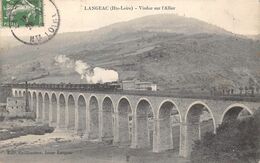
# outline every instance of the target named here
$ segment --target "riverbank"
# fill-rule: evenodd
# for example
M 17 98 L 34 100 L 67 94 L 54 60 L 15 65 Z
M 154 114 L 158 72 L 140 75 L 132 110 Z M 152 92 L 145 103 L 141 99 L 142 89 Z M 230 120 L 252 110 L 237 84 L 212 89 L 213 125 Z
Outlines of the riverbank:
M 21 163 L 26 162 L 35 162 L 36 159 L 38 163 L 39 162 L 71 162 L 104 163 L 171 163 L 187 163 L 188 161 L 178 156 L 178 151 L 168 151 L 161 153 L 154 153 L 149 149 L 132 149 L 126 146 L 120 147 L 99 142 L 92 142 L 86 141 L 78 136 L 72 133 L 67 133 L 55 132 L 50 134 L 40 135 L 29 135 L 3 141 L 0 141 L 0 162 L 17 162 Z
M 49 126 L 45 124 L 39 124 L 34 121 L 30 119 L 12 119 L 14 120 L 1 121 L 0 124 L 0 141 L 9 139 L 16 138 L 21 136 L 30 135 L 42 135 L 46 133 L 50 133 L 54 131 L 54 128 Z

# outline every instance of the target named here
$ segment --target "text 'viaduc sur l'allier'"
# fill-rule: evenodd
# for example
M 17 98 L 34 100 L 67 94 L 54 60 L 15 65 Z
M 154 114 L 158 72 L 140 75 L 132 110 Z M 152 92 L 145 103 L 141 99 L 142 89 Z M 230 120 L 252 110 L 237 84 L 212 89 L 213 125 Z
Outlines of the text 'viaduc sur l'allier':
M 117 6 L 111 5 L 113 6 L 86 6 L 85 5 L 84 10 L 93 11 L 112 11 L 123 10 L 127 11 L 142 10 L 175 10 L 175 7 L 173 6 Z

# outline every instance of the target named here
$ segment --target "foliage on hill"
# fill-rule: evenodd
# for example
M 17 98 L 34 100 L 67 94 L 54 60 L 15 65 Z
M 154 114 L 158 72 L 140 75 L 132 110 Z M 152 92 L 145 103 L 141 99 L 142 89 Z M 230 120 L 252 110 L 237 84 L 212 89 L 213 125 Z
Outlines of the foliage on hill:
M 184 17 L 172 14 L 161 14 L 147 16 L 125 22 L 118 23 L 95 30 L 84 32 L 60 33 L 52 40 L 41 46 L 29 47 L 25 45 L 0 52 L 0 63 L 1 67 L 0 74 L 0 82 L 17 82 L 38 79 L 36 82 L 47 83 L 78 83 L 82 82 L 79 75 L 74 70 L 70 70 L 57 66 L 54 61 L 55 57 L 59 55 L 65 55 L 74 60 L 81 60 L 94 67 L 99 67 L 116 70 L 119 74 L 119 80 L 139 79 L 142 81 L 151 81 L 157 84 L 160 90 L 170 90 L 182 92 L 209 93 L 212 88 L 218 88 L 218 90 L 243 87 L 248 86 L 259 86 L 260 76 L 260 59 L 259 55 L 260 47 L 260 41 L 245 38 L 231 33 L 213 25 L 191 18 Z
M 260 109 L 252 117 L 242 120 L 230 121 L 221 125 L 217 129 L 217 134 L 210 133 L 206 133 L 204 137 L 199 141 L 195 142 L 191 157 L 192 162 L 197 163 L 207 162 L 207 163 L 211 162 L 215 163 L 219 162 L 224 163 L 257 163 L 260 158 Z

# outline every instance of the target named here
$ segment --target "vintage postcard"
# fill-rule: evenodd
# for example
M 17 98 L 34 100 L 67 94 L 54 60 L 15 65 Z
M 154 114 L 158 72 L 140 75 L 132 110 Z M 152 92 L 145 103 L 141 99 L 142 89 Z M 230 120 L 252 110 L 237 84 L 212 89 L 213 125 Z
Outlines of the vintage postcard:
M 0 163 L 19 162 L 48 162 L 127 163 L 260 163 L 260 0 L 254 0 L 0 0 Z

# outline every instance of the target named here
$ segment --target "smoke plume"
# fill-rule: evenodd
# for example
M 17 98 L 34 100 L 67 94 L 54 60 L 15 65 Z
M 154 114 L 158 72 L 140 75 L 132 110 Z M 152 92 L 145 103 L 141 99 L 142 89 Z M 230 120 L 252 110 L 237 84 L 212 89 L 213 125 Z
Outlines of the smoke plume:
M 94 68 L 89 65 L 81 60 L 76 60 L 71 59 L 65 55 L 59 55 L 54 58 L 55 62 L 55 65 L 59 65 L 59 66 L 71 69 L 74 69 L 81 77 L 81 79 L 84 79 L 88 82 L 86 83 L 91 83 L 95 84 L 98 83 L 103 83 L 117 81 L 118 79 L 118 74 L 116 71 L 112 70 L 105 69 L 100 67 L 94 67 Z
M 60 65 L 58 66 L 69 68 L 73 68 L 74 66 L 74 61 L 67 57 L 68 56 L 62 55 L 57 55 L 59 56 L 55 56 L 55 65 Z

